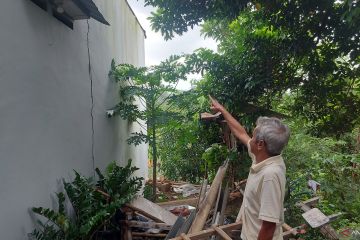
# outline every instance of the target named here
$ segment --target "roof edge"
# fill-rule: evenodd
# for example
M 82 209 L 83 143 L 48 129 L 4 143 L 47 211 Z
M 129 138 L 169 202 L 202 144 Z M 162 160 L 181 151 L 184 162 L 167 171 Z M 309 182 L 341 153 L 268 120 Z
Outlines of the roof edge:
M 137 22 L 143 31 L 145 38 L 147 38 L 145 29 L 143 27 L 137 17 L 135 13 L 132 8 L 128 2 L 128 0 L 125 0 L 126 3 L 129 8 L 134 16 Z

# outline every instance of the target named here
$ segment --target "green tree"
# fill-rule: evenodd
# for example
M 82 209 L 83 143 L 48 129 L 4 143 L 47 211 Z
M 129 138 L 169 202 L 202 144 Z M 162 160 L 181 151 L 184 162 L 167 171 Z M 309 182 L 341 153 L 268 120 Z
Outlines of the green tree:
M 187 31 L 189 26 L 192 28 L 196 25 L 200 24 L 201 22 L 216 18 L 217 19 L 233 19 L 237 17 L 241 9 L 245 7 L 249 1 L 247 0 L 226 0 L 221 1 L 217 0 L 188 1 L 176 0 L 163 1 L 159 0 L 145 0 L 145 6 L 150 5 L 156 7 L 156 11 L 152 13 L 151 20 L 153 30 L 160 31 L 166 40 L 174 38 L 174 33 L 181 35 Z
M 258 1 L 254 3 L 250 2 L 243 8 L 232 6 L 240 11 L 238 16 L 219 19 L 217 14 L 212 18 L 198 9 L 174 8 L 175 2 L 165 4 L 154 0 L 152 4 L 168 11 L 152 17 L 154 27 L 165 26 L 173 32 L 177 30 L 170 22 L 186 21 L 190 27 L 196 21 L 191 13 L 198 10 L 199 17 L 206 22 L 202 26 L 205 35 L 216 39 L 219 43 L 219 53 L 214 53 L 208 50 L 199 50 L 190 57 L 189 63 L 194 65 L 194 69 L 206 73 L 207 89 L 223 102 L 227 102 L 232 111 L 239 114 L 245 105 L 250 102 L 264 109 L 272 108 L 272 101 L 281 99 L 284 93 L 291 93 L 294 98 L 291 107 L 291 114 L 305 117 L 311 124 L 311 130 L 316 135 L 332 135 L 338 137 L 345 132 L 349 131 L 359 122 L 360 104 L 359 84 L 360 48 L 359 27 L 354 25 L 354 19 L 358 19 L 359 2 L 353 1 L 318 1 L 314 2 L 302 1 Z M 185 16 L 183 20 L 166 18 L 164 16 L 180 14 Z M 219 1 L 226 5 L 233 3 L 224 1 Z M 164 17 L 163 21 L 154 19 Z M 218 11 L 227 11 L 222 8 Z
M 353 34 L 358 33 L 360 27 L 357 23 L 360 18 L 359 2 L 355 0 L 333 1 L 324 0 L 316 1 L 273 1 L 259 0 L 255 1 L 249 0 L 215 0 L 193 1 L 169 0 L 170 1 L 152 0 L 145 0 L 145 6 L 149 5 L 155 7 L 156 11 L 152 13 L 150 18 L 153 30 L 161 32 L 165 39 L 172 39 L 176 33 L 180 35 L 187 31 L 189 27 L 193 28 L 195 26 L 212 20 L 219 21 L 226 21 L 230 22 L 236 19 L 243 10 L 262 11 L 262 19 L 266 19 L 275 27 L 284 27 L 300 33 L 308 27 L 316 31 L 322 31 L 331 27 L 329 23 L 335 23 L 339 18 L 348 26 L 353 28 L 350 32 Z M 328 16 L 336 13 L 336 19 L 327 19 Z M 304 27 L 299 30 L 299 26 Z
M 229 175 L 231 179 L 242 179 L 247 176 L 245 170 L 248 163 L 247 153 L 239 155 L 238 151 L 229 151 L 226 146 L 222 137 L 223 134 L 219 122 L 204 122 L 199 119 L 200 113 L 209 111 L 209 102 L 207 94 L 208 90 L 204 87 L 203 80 L 195 83 L 194 89 L 181 93 L 175 100 L 175 109 L 181 117 L 167 125 L 160 130 L 159 145 L 159 154 L 161 161 L 160 170 L 168 179 L 188 181 L 194 183 L 200 182 L 204 177 L 212 181 L 219 167 L 223 163 L 226 158 L 230 159 Z M 244 148 L 239 148 L 240 152 L 244 153 Z
M 219 130 L 215 123 L 208 126 L 201 124 L 199 118 L 199 113 L 206 111 L 208 107 L 208 102 L 206 97 L 202 96 L 194 89 L 191 90 L 184 92 L 174 99 L 176 108 L 175 109 L 181 117 L 167 125 L 160 130 L 159 145 L 159 153 L 161 161 L 160 169 L 166 178 L 174 180 L 179 180 L 188 181 L 194 183 L 198 183 L 206 174 L 205 163 L 202 159 L 202 154 L 211 144 L 221 141 Z
M 110 76 L 120 83 L 120 102 L 113 108 L 114 112 L 122 118 L 139 124 L 142 129 L 140 132 L 133 132 L 127 143 L 137 145 L 143 143 L 148 143 L 151 148 L 151 154 L 153 161 L 153 197 L 156 198 L 156 184 L 157 162 L 158 153 L 157 146 L 157 131 L 170 121 L 176 117 L 176 113 L 172 109 L 172 104 L 170 100 L 177 92 L 176 88 L 177 84 L 180 80 L 186 80 L 186 76 L 188 69 L 179 56 L 173 56 L 158 65 L 150 67 L 138 67 L 128 64 L 121 64 L 116 66 L 113 61 Z

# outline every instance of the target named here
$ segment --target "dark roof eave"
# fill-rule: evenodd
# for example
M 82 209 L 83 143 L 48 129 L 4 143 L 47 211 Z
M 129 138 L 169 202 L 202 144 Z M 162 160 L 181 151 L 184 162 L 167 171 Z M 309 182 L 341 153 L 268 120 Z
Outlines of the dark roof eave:
M 92 18 L 106 25 L 110 26 L 110 25 L 106 20 L 98 9 L 95 3 L 91 0 L 74 0 L 74 3 L 84 12 Z

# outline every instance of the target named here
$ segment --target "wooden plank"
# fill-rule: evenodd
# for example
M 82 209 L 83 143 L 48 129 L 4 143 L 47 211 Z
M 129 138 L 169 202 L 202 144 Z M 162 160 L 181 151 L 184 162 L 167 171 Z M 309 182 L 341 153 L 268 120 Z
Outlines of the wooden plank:
M 129 227 L 144 228 L 160 228 L 164 230 L 170 230 L 172 227 L 172 225 L 170 225 L 163 223 L 149 222 L 133 221 L 129 221 L 121 220 L 120 223 L 124 223 L 128 225 Z
M 283 233 L 283 240 L 286 240 L 292 237 L 294 237 L 292 230 L 284 232 Z
M 180 240 L 185 239 L 180 236 L 184 235 L 187 237 L 186 239 L 195 240 L 204 239 L 209 237 L 219 232 L 214 229 L 212 227 L 211 229 L 203 230 L 199 232 L 186 235 L 184 234 L 180 234 L 182 235 L 172 239 L 170 240 Z M 217 227 L 226 233 L 235 234 L 240 235 L 241 233 L 239 229 L 241 229 L 243 223 L 239 222 L 238 222 L 230 224 Z M 297 233 L 296 228 L 292 228 L 286 224 L 286 225 L 289 230 L 290 227 L 290 230 L 283 233 L 284 240 L 289 238 L 295 235 L 295 231 Z M 227 234 L 228 238 L 230 236 Z
M 204 199 L 206 194 L 207 190 L 208 179 L 204 179 L 203 184 L 202 184 L 200 192 L 197 203 L 196 204 L 196 208 L 198 208 L 200 206 Z
M 305 212 L 311 210 L 311 208 L 307 205 L 303 204 L 305 203 L 299 202 L 295 205 L 301 208 L 301 210 L 303 210 Z
M 338 240 L 339 238 L 339 237 L 336 231 L 328 224 L 320 228 L 320 232 L 327 238 L 331 240 Z
M 308 206 L 313 207 L 319 202 L 319 197 L 316 197 L 312 198 L 302 202 L 304 204 Z
M 181 237 L 182 239 L 186 240 L 190 240 L 190 238 L 186 235 L 183 233 L 182 232 Z
M 231 230 L 229 234 L 232 239 L 235 240 L 241 240 L 241 230 Z
M 289 232 L 293 235 L 295 235 L 293 236 L 297 235 L 297 230 L 288 225 L 289 224 L 283 223 L 282 226 L 283 230 L 285 230 L 285 232 Z
M 228 160 L 227 160 L 224 165 L 219 167 L 218 171 L 210 188 L 209 192 L 205 198 L 203 204 L 200 205 L 199 211 L 196 216 L 193 224 L 189 231 L 190 233 L 194 233 L 202 230 L 205 224 L 207 218 L 209 214 L 210 210 L 214 204 L 217 193 L 220 186 L 225 175 L 228 165 Z
M 132 240 L 132 233 L 130 228 L 127 228 L 126 233 L 126 240 Z
M 182 227 L 180 229 L 177 233 L 177 236 L 181 235 L 183 233 L 187 234 L 194 220 L 196 215 L 196 211 L 194 210 L 192 210 L 189 216 L 186 220 Z
M 328 224 L 325 225 L 320 228 L 320 233 L 328 239 L 333 240 L 338 240 L 339 238 L 339 237 L 336 231 Z M 299 202 L 295 205 L 301 208 L 304 212 L 311 210 L 311 206 L 310 208 L 309 205 L 318 201 L 319 200 L 318 197 L 307 200 L 308 201 L 303 202 Z M 305 204 L 306 203 L 308 204 Z
M 198 200 L 198 198 L 191 198 L 187 199 L 183 199 L 171 201 L 158 203 L 156 204 L 164 208 L 167 207 L 171 206 L 184 205 L 189 205 L 195 207 Z
M 211 228 L 211 229 L 204 230 L 194 233 L 188 234 L 187 236 L 192 240 L 197 240 L 206 238 L 214 234 L 215 232 L 215 230 Z M 229 231 L 240 229 L 242 225 L 242 222 L 238 222 L 234 223 L 221 226 L 218 227 L 223 230 L 225 232 L 231 232 Z M 173 238 L 173 240 L 181 240 L 183 239 L 180 235 L 179 237 Z
M 218 234 L 224 239 L 227 240 L 232 240 L 224 231 L 215 225 L 212 226 L 212 227 L 216 232 Z
M 222 198 L 222 187 L 220 184 L 217 197 L 214 209 L 213 219 L 212 220 L 212 224 L 223 225 L 221 224 L 220 224 L 216 222 L 218 214 L 220 215 L 219 210 L 219 206 L 220 198 Z
M 228 200 L 229 194 L 230 194 L 229 189 L 228 182 L 225 187 L 225 188 L 222 201 L 222 205 L 220 211 L 219 225 L 223 225 L 224 223 L 225 212 Z
M 343 213 L 337 213 L 335 214 L 334 214 L 327 216 L 329 218 L 329 222 L 334 222 L 332 221 L 338 220 L 336 219 L 343 215 Z
M 128 207 L 136 211 L 137 211 L 143 215 L 152 219 L 158 222 L 163 222 L 170 225 L 174 225 L 177 219 L 177 216 L 168 211 L 164 209 L 160 206 L 142 197 L 136 197 L 138 198 L 134 199 L 131 203 L 126 205 Z
M 241 205 L 238 213 L 236 218 L 236 222 L 241 220 L 241 211 L 244 200 Z
M 122 224 L 121 227 L 121 231 L 122 239 L 127 240 L 130 240 L 131 239 L 131 237 L 131 236 L 130 236 L 129 236 L 129 232 L 131 233 L 129 230 L 129 226 L 125 224 Z
M 166 236 L 165 240 L 170 239 L 176 237 L 177 233 L 180 229 L 183 224 L 184 224 L 185 220 L 182 216 L 179 216 L 176 221 L 175 223 L 169 232 Z
M 317 208 L 312 208 L 312 209 L 302 214 L 302 216 L 306 221 L 312 228 L 317 228 L 326 224 L 329 222 L 329 218 L 324 214 Z
M 142 232 L 132 232 L 133 237 L 151 237 L 162 238 L 166 237 L 166 234 L 160 233 L 154 234 Z

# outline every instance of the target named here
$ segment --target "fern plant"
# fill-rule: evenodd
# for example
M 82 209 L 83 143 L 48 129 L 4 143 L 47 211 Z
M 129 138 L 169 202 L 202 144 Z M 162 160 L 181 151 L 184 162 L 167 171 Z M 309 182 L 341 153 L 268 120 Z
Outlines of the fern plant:
M 101 229 L 114 230 L 119 229 L 111 220 L 115 214 L 125 203 L 130 202 L 141 188 L 143 178 L 133 176 L 133 173 L 139 169 L 131 165 L 131 159 L 125 167 L 120 167 L 114 162 L 109 164 L 104 175 L 99 169 L 95 169 L 99 180 L 95 181 L 91 178 L 86 178 L 74 170 L 75 176 L 73 181 L 69 182 L 63 181 L 65 192 L 57 193 L 58 205 L 58 210 L 53 210 L 48 208 L 36 207 L 32 208 L 33 212 L 44 217 L 46 221 L 38 220 L 38 228 L 31 233 L 32 237 L 39 240 L 74 240 L 97 239 L 97 234 Z M 68 212 L 65 205 L 66 195 L 74 211 L 73 215 Z

